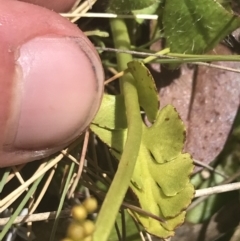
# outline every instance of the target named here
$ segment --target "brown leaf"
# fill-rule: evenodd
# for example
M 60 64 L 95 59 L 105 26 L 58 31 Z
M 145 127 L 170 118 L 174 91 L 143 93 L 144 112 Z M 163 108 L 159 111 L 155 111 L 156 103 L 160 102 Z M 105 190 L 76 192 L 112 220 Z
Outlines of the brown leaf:
M 202 66 L 190 68 L 184 64 L 180 69 L 172 71 L 162 67 L 159 73 L 154 65 L 155 71 L 151 71 L 158 85 L 161 104 L 160 109 L 167 104 L 171 104 L 176 107 L 187 127 L 187 134 L 185 146 L 185 151 L 189 152 L 194 158 L 207 164 L 214 160 L 223 148 L 230 131 L 239 106 L 240 96 L 240 75 L 236 73 L 224 70 Z M 214 53 L 221 54 L 231 54 L 230 49 L 220 44 L 214 51 Z M 234 68 L 239 68 L 240 64 L 232 62 L 216 62 L 213 64 Z

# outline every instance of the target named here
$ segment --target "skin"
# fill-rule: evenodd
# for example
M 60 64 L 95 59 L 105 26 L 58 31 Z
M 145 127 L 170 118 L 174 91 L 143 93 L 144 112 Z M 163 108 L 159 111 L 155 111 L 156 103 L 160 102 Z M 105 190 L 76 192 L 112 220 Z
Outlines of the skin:
M 0 167 L 23 163 L 45 157 L 65 147 L 80 135 L 87 127 L 98 110 L 102 98 L 104 76 L 100 60 L 93 46 L 79 29 L 68 21 L 52 11 L 30 4 L 14 1 L 0 1 L 0 75 Z
M 48 8 L 48 9 L 53 10 L 57 12 L 68 12 L 72 8 L 76 1 L 77 0 L 20 0 L 20 1 L 28 3 L 30 3 L 41 6 Z

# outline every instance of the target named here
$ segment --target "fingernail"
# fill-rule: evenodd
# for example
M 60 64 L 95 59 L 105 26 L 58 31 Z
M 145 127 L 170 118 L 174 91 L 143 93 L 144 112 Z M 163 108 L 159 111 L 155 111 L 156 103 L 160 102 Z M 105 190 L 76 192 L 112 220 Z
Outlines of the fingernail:
M 23 44 L 19 49 L 19 56 L 16 61 L 16 63 L 20 70 L 19 78 L 21 79 L 18 86 L 20 90 L 19 103 L 14 130 L 14 134 L 9 135 L 14 149 L 21 150 L 38 150 L 54 148 L 67 144 L 80 135 L 86 128 L 94 116 L 100 104 L 103 82 L 103 73 L 101 64 L 96 53 L 92 53 L 92 49 L 84 39 L 50 36 L 35 38 Z
M 41 0 L 20 0 L 20 1 L 32 3 L 36 5 L 42 6 L 51 10 L 58 12 L 66 12 L 70 11 L 72 7 L 73 7 L 77 0 L 66 0 L 62 1 L 50 0 L 45 1 Z

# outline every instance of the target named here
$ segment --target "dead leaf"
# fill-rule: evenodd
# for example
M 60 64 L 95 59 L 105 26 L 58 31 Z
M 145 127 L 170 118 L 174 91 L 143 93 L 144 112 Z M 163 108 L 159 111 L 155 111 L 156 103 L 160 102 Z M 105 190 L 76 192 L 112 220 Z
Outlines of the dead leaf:
M 230 132 L 239 106 L 240 98 L 240 74 L 229 71 L 201 66 L 190 68 L 184 64 L 179 70 L 168 70 L 161 66 L 160 72 L 151 70 L 159 89 L 160 101 L 160 109 L 168 104 L 172 104 L 176 108 L 187 127 L 187 136 L 184 150 L 190 153 L 194 159 L 201 161 L 207 164 L 214 160 L 223 148 Z M 213 52 L 217 54 L 233 54 L 228 48 L 220 44 Z M 239 68 L 240 64 L 236 62 L 216 62 L 213 64 L 234 68 Z M 156 64 L 154 68 L 156 71 Z

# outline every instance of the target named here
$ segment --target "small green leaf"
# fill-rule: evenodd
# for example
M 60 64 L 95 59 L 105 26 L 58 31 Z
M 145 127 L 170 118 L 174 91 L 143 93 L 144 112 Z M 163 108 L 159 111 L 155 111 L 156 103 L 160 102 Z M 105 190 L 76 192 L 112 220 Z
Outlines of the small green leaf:
M 128 64 L 130 70 L 136 81 L 140 105 L 142 106 L 150 119 L 155 121 L 151 127 L 148 127 L 142 122 L 142 136 L 140 149 L 130 185 L 133 191 L 138 198 L 142 209 L 159 217 L 166 222 L 160 222 L 152 218 L 130 211 L 133 217 L 139 221 L 146 229 L 150 233 L 157 236 L 165 238 L 174 235 L 174 229 L 178 226 L 183 223 L 185 215 L 184 209 L 189 205 L 194 194 L 194 190 L 193 185 L 189 182 L 189 177 L 193 169 L 193 165 L 192 160 L 189 154 L 183 154 L 182 151 L 185 139 L 185 128 L 175 108 L 169 105 L 158 111 L 158 101 L 153 80 L 150 74 L 142 64 L 134 60 Z M 100 111 L 110 116 L 111 122 L 107 124 L 108 128 L 99 121 L 91 125 L 91 129 L 101 140 L 107 144 L 115 157 L 119 160 L 123 152 L 128 130 L 127 128 L 117 128 L 113 116 L 119 110 L 112 105 L 117 103 L 116 99 L 109 105 L 103 104 Z M 117 106 L 123 106 L 119 102 Z M 121 108 L 119 112 L 124 112 Z M 124 100 L 119 99 L 120 102 Z M 97 117 L 96 119 L 102 119 Z
M 128 63 L 128 67 L 131 73 L 137 81 L 136 81 L 138 93 L 139 103 L 140 105 L 145 111 L 149 121 L 154 122 L 158 113 L 159 105 L 159 99 L 154 81 L 152 76 L 150 72 L 142 62 L 136 61 L 132 61 Z
M 117 153 L 121 153 L 123 152 L 124 144 L 126 140 L 127 134 L 127 129 L 112 130 L 107 128 L 101 127 L 97 125 L 91 123 L 90 128 L 105 144 L 106 144 L 112 148 L 112 150 L 116 152 Z
M 158 185 L 162 188 L 163 193 L 167 196 L 174 196 L 184 189 L 189 181 L 189 176 L 192 171 L 192 165 L 188 165 L 192 163 L 192 162 L 191 158 L 189 154 L 180 154 L 179 152 L 179 154 L 173 161 L 165 163 L 164 166 L 162 165 L 164 164 L 159 164 L 159 168 L 156 169 L 156 168 L 158 164 L 153 162 L 152 160 L 153 165 L 149 165 L 149 168 L 152 176 L 156 181 Z M 164 179 L 158 178 L 161 177 L 164 176 Z M 178 175 L 176 178 L 176 173 L 178 173 Z M 165 183 L 169 183 L 166 186 Z M 189 175 L 184 175 L 187 173 Z M 161 167 L 165 167 L 163 168 L 165 169 L 161 168 Z
M 184 141 L 184 127 L 175 109 L 171 106 L 167 106 L 162 109 L 155 123 L 149 128 L 144 127 L 143 135 L 143 139 L 138 159 L 134 171 L 132 179 L 132 189 L 138 198 L 140 205 L 143 209 L 160 217 L 166 220 L 167 219 L 166 223 L 160 223 L 148 217 L 149 223 L 148 227 L 142 215 L 138 214 L 138 217 L 145 227 L 147 227 L 147 231 L 155 235 L 165 238 L 172 235 L 172 232 L 163 231 L 164 229 L 171 231 L 179 224 L 179 216 L 182 221 L 183 219 L 183 215 L 182 211 L 189 205 L 193 197 L 194 191 L 193 185 L 189 181 L 189 177 L 193 169 L 192 159 L 189 154 L 182 154 L 182 149 Z M 159 231 L 159 226 L 162 225 L 162 232 Z M 164 121 L 168 117 L 168 121 Z M 165 127 L 165 122 L 168 124 Z
M 154 4 L 142 9 L 138 10 L 134 10 L 131 12 L 135 15 L 140 14 L 155 14 L 158 8 L 160 3 L 162 2 L 160 1 L 159 1 L 155 3 Z M 136 19 L 136 21 L 140 24 L 142 24 L 144 21 L 144 19 Z
M 166 223 L 161 223 L 149 217 L 132 212 L 133 216 L 139 220 L 149 233 L 165 238 L 174 234 L 173 230 L 183 222 L 185 215 L 183 211 L 190 203 L 194 193 L 193 185 L 189 181 L 189 176 L 193 169 L 192 159 L 189 154 L 181 154 L 184 138 L 178 138 L 184 133 L 184 127 L 176 112 L 172 106 L 167 106 L 161 110 L 157 120 L 152 127 L 148 128 L 143 124 L 143 138 L 139 154 L 130 186 L 138 198 L 141 208 L 160 217 L 166 221 Z M 106 129 L 93 124 L 90 129 L 108 145 L 116 158 L 120 159 L 123 150 L 127 135 L 127 129 L 115 130 Z M 152 148 L 162 154 L 153 156 L 151 153 Z M 170 118 L 173 120 L 168 122 L 168 127 L 164 126 L 165 123 L 164 118 Z M 158 155 L 161 160 L 163 154 L 165 162 L 158 162 Z M 174 155 L 171 154 L 171 146 L 173 147 L 173 151 Z M 164 135 L 160 133 L 164 130 Z M 163 149 L 165 145 L 166 150 Z M 166 151 L 170 153 L 165 153 Z
M 149 233 L 153 234 L 158 237 L 161 237 L 166 238 L 174 235 L 174 231 L 173 230 L 180 224 L 184 222 L 185 214 L 185 212 L 183 212 L 174 219 L 166 219 L 167 226 L 159 222 L 159 221 L 147 216 L 140 216 L 140 215 L 136 213 L 130 212 L 144 227 Z
M 124 103 L 122 95 L 115 95 L 117 96 L 112 95 L 104 94 L 100 108 L 96 116 L 93 121 L 94 124 L 105 128 L 112 129 L 123 129 L 127 127 L 126 115 Z
M 182 1 L 176 0 L 168 0 L 165 4 L 162 21 L 167 45 L 171 50 L 171 52 L 184 53 L 192 53 L 201 54 L 212 49 L 227 35 L 240 26 L 240 18 L 228 11 L 219 2 L 212 0 L 186 0 Z
M 162 163 L 167 162 L 172 160 L 182 151 L 185 139 L 185 129 L 183 123 L 180 118 L 177 112 L 173 106 L 168 105 L 160 111 L 157 119 L 153 126 L 148 129 L 148 133 L 145 138 L 146 143 L 151 143 L 151 147 L 150 150 L 151 154 L 158 163 Z M 157 142 L 153 142 L 153 140 L 160 140 Z

